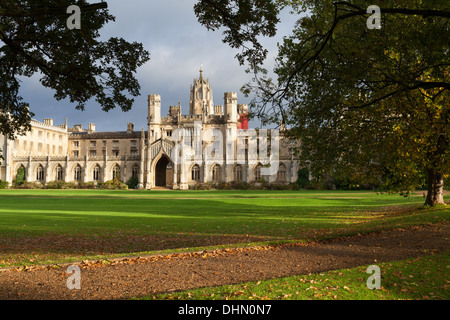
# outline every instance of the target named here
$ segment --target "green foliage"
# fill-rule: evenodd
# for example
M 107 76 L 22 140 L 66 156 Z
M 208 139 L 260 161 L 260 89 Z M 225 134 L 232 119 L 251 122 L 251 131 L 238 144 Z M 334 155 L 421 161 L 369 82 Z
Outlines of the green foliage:
M 309 176 L 309 172 L 308 168 L 304 167 L 304 168 L 298 170 L 298 174 L 297 183 L 298 184 L 300 188 L 306 188 L 310 183 Z
M 9 185 L 7 181 L 0 180 L 0 189 L 6 189 L 10 186 Z
M 126 184 L 128 187 L 128 189 L 136 189 L 139 183 L 139 182 L 138 178 L 134 177 L 131 177 L 126 183 Z
M 315 0 L 295 1 L 273 0 L 269 3 L 277 7 L 270 12 L 277 15 L 281 8 L 290 7 L 292 14 L 300 16 L 289 37 L 280 44 L 275 72 L 276 82 L 269 78 L 260 61 L 250 54 L 247 59 L 251 70 L 255 73 L 254 80 L 242 88 L 245 94 L 255 93 L 256 97 L 250 104 L 251 113 L 261 118 L 263 123 L 279 122 L 282 117 L 291 137 L 301 139 L 301 161 L 311 161 L 311 174 L 322 183 L 328 183 L 330 171 L 344 184 L 353 185 L 357 181 L 391 191 L 410 191 L 423 184 L 426 176 L 434 182 L 429 186 L 436 192 L 450 173 L 449 97 L 449 84 L 450 64 L 448 58 L 450 31 L 448 8 L 448 1 L 391 1 L 381 3 L 382 19 L 382 30 L 367 28 L 367 1 L 341 1 Z M 226 15 L 213 7 L 203 8 L 205 12 L 215 11 L 215 15 L 208 16 L 211 23 L 216 23 L 230 30 L 226 35 L 233 35 L 232 30 L 245 30 L 246 22 L 241 25 L 226 24 L 221 18 Z M 251 50 L 263 52 L 260 43 L 251 47 L 224 38 L 226 42 L 242 48 L 246 52 Z M 223 1 L 223 6 L 236 4 L 237 9 L 252 0 L 234 1 Z M 244 32 L 250 37 L 254 37 L 258 30 L 250 28 Z M 272 26 L 261 17 L 262 28 Z M 238 32 L 235 37 L 238 41 L 243 36 Z
M 128 185 L 122 182 L 118 179 L 114 179 L 104 182 L 98 182 L 97 188 L 98 187 L 99 189 L 116 190 L 126 190 L 128 189 Z
M 38 73 L 41 77 L 40 81 L 43 86 L 54 90 L 54 97 L 58 100 L 68 99 L 71 103 L 75 103 L 77 109 L 83 110 L 90 99 L 95 99 L 105 111 L 118 107 L 127 112 L 132 106 L 134 99 L 128 96 L 139 96 L 140 86 L 134 74 L 139 67 L 149 60 L 149 54 L 140 43 L 130 43 L 120 38 L 111 38 L 105 41 L 100 40 L 100 28 L 115 19 L 108 11 L 106 3 L 90 5 L 86 0 L 75 1 L 81 9 L 81 30 L 68 30 L 66 9 L 75 2 L 71 0 L 26 0 L 18 1 L 0 0 L 0 82 L 0 133 L 8 134 L 12 138 L 15 133 L 24 133 L 30 129 L 30 121 L 33 114 L 29 112 L 28 105 L 19 95 L 20 77 L 30 77 Z
M 25 173 L 25 169 L 22 165 L 17 171 L 16 179 L 13 182 L 13 186 L 18 186 L 22 185 L 25 181 L 26 180 Z

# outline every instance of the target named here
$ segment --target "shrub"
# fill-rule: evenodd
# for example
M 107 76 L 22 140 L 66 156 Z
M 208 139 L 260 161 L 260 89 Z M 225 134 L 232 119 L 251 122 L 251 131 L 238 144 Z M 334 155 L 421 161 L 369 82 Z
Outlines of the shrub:
M 128 189 L 128 185 L 124 183 L 117 179 L 113 179 L 105 182 L 99 182 L 97 186 L 97 188 L 101 189 L 116 190 L 126 190 Z
M 24 183 L 26 179 L 25 175 L 25 171 L 24 167 L 21 166 L 18 170 L 17 173 L 16 178 L 13 182 L 14 187 L 15 186 L 19 186 L 23 184 Z
M 9 187 L 9 183 L 6 181 L 0 180 L 0 189 L 7 189 Z
M 126 184 L 128 187 L 128 189 L 136 189 L 138 185 L 139 181 L 138 182 L 138 178 L 134 177 L 131 177 L 126 183 Z
M 42 189 L 44 187 L 41 183 L 37 182 L 28 182 L 26 181 L 19 185 L 15 185 L 15 188 L 20 189 Z

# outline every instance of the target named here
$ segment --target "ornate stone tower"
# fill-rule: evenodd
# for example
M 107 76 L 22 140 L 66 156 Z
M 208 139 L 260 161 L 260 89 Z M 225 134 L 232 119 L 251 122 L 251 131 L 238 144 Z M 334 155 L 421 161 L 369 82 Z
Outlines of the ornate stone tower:
M 148 96 L 148 132 L 149 142 L 151 143 L 155 141 L 161 137 L 160 131 L 161 131 L 160 127 L 161 121 L 161 99 L 160 95 L 153 94 Z
M 191 85 L 190 98 L 190 106 L 189 111 L 191 115 L 195 115 L 204 114 L 209 115 L 214 114 L 214 108 L 212 88 L 210 82 L 209 84 L 209 79 L 204 79 L 203 74 L 203 70 L 201 67 L 199 79 L 194 79 L 193 85 Z

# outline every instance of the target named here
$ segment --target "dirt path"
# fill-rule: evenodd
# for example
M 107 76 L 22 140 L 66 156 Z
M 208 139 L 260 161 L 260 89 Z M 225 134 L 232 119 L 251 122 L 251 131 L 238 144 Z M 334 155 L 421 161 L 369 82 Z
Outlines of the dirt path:
M 300 274 L 305 274 L 343 268 L 362 266 L 414 257 L 449 250 L 450 223 L 395 230 L 343 238 L 317 243 L 261 247 L 255 248 L 218 250 L 209 252 L 133 258 L 105 262 L 85 263 L 78 264 L 81 270 L 81 290 L 69 290 L 66 285 L 69 276 L 66 272 L 67 266 L 59 268 L 39 268 L 26 271 L 15 269 L 0 272 L 0 299 L 28 300 L 100 299 L 125 299 L 155 293 L 234 283 Z

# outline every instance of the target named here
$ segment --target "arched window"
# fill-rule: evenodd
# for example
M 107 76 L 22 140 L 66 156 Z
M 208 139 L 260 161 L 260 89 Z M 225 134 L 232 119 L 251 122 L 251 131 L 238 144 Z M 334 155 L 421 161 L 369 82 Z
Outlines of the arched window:
M 286 180 L 286 166 L 282 163 L 280 163 L 277 175 L 277 181 L 281 182 L 285 182 Z
M 196 182 L 200 181 L 200 169 L 199 164 L 198 166 L 197 164 L 193 166 L 191 172 L 191 177 L 193 181 L 198 181 Z
M 56 175 L 55 173 L 56 181 L 62 181 L 64 179 L 63 176 L 63 169 L 61 165 L 57 165 L 55 171 Z
M 212 170 L 212 180 L 215 181 L 220 181 L 221 179 L 221 169 L 220 165 L 216 165 L 218 164 L 214 165 L 213 169 Z
M 113 168 L 113 179 L 119 179 L 120 181 L 120 167 L 117 165 L 116 164 Z
M 263 165 L 259 164 L 255 167 L 254 171 L 255 179 L 255 181 L 261 180 L 262 176 L 261 175 L 261 170 L 262 166 Z
M 77 181 L 81 181 L 81 174 L 82 170 L 80 165 L 76 165 L 74 168 L 74 180 Z
M 139 166 L 135 165 L 132 169 L 132 177 L 137 179 L 139 177 L 139 173 L 140 171 Z
M 101 170 L 100 166 L 98 165 L 96 165 L 93 170 L 93 179 L 94 181 L 98 181 L 100 180 Z
M 37 168 L 37 170 L 36 174 L 37 172 L 36 180 L 39 181 L 44 181 L 44 169 L 42 165 L 40 165 Z
M 236 165 L 233 169 L 233 170 L 234 181 L 242 181 L 243 175 L 243 169 L 241 165 Z

